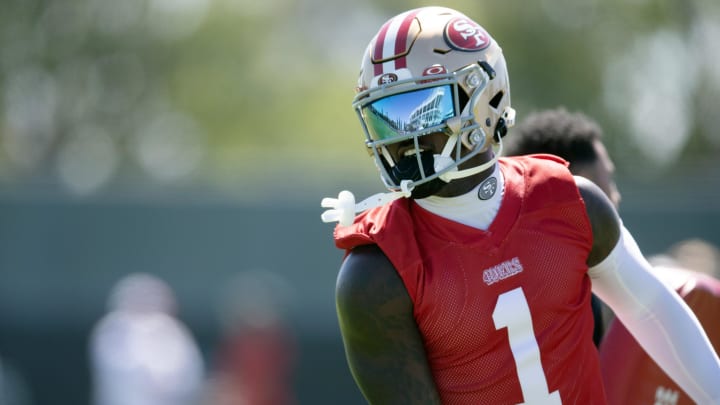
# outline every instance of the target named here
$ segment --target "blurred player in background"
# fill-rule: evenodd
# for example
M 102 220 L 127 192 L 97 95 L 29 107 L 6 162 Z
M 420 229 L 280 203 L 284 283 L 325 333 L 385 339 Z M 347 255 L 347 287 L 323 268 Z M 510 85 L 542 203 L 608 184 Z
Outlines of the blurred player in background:
M 615 167 L 602 141 L 603 133 L 600 126 L 589 117 L 581 113 L 571 113 L 563 107 L 544 111 L 530 115 L 515 127 L 505 146 L 505 155 L 512 156 L 539 154 L 552 154 L 560 157 L 569 162 L 569 169 L 573 174 L 587 178 L 601 188 L 618 209 L 621 197 L 613 178 Z M 593 340 L 598 347 L 604 334 L 606 322 L 603 313 L 608 311 L 593 293 L 591 303 L 595 322 Z
M 366 136 L 366 145 L 389 191 L 356 203 L 350 191 L 324 201 L 323 221 L 339 221 L 334 234 L 336 246 L 347 251 L 336 284 L 336 306 L 348 364 L 360 389 L 370 404 L 605 403 L 598 356 L 592 337 L 591 287 L 629 327 L 646 348 L 699 403 L 720 403 L 720 362 L 694 315 L 678 296 L 655 277 L 606 195 L 589 180 L 573 176 L 560 158 L 548 156 L 500 158 L 502 139 L 514 122 L 507 69 L 500 46 L 478 23 L 453 9 L 430 6 L 401 13 L 384 24 L 364 52 L 354 105 Z
M 602 372 L 609 404 L 616 405 L 648 403 L 658 405 L 691 405 L 695 403 L 647 354 L 620 321 L 612 320 L 600 348 L 600 353 Z M 720 348 L 720 275 L 718 271 L 720 260 L 717 248 L 706 241 L 698 239 L 689 239 L 677 243 L 671 247 L 665 255 L 650 257 L 655 273 L 679 294 L 693 311 L 704 328 L 717 353 Z
M 716 246 L 705 240 L 698 238 L 692 238 L 683 240 L 672 245 L 667 251 L 666 256 L 671 264 L 673 263 L 680 267 L 700 272 L 716 278 L 720 278 L 720 251 Z M 661 261 L 664 255 L 658 255 L 654 258 Z
M 297 401 L 294 386 L 295 365 L 297 354 L 295 336 L 285 317 L 292 291 L 289 282 L 278 275 L 264 270 L 240 272 L 235 278 L 226 284 L 226 289 L 220 294 L 219 313 L 222 326 L 221 341 L 212 366 L 208 405 L 296 405 Z
M 94 405 L 197 405 L 201 401 L 204 382 L 204 363 L 193 336 L 187 328 L 176 316 L 176 303 L 175 296 L 169 285 L 157 277 L 149 274 L 131 274 L 120 280 L 112 289 L 108 302 L 108 312 L 96 325 L 90 337 L 90 359 Z
M 550 154 L 561 157 L 568 162 L 570 171 L 575 175 L 584 177 L 592 181 L 603 190 L 617 209 L 622 199 L 614 180 L 615 167 L 603 142 L 603 131 L 596 121 L 581 112 L 570 112 L 562 106 L 557 108 L 530 114 L 512 130 L 512 135 L 507 138 L 504 150 L 506 156 L 513 156 L 535 154 Z
M 617 206 L 621 198 L 613 179 L 614 166 L 602 142 L 602 132 L 600 126 L 592 119 L 581 112 L 572 113 L 563 108 L 537 112 L 530 115 L 514 129 L 505 150 L 508 155 L 521 155 L 539 153 L 549 153 L 559 156 L 568 161 L 572 172 L 590 179 L 600 186 Z M 650 357 L 617 319 L 612 319 L 600 348 L 602 374 L 609 403 L 614 405 L 633 404 L 680 405 L 694 403 Z M 667 255 L 652 257 L 653 272 L 669 286 L 678 292 L 699 319 L 716 351 L 720 348 L 720 322 L 717 315 L 720 311 L 720 282 L 717 278 L 720 259 L 716 248 L 704 241 L 695 239 L 679 242 L 669 249 Z

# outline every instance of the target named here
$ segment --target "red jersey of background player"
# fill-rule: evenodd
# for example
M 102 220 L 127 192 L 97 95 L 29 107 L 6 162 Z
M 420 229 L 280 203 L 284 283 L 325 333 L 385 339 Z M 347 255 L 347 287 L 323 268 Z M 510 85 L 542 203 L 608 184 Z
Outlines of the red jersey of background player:
M 656 364 L 646 353 L 622 324 L 615 318 L 610 325 L 600 347 L 601 367 L 609 404 L 690 405 L 695 404 Z M 659 267 L 655 269 L 657 275 L 678 292 L 695 314 L 702 325 L 716 352 L 720 349 L 720 323 L 717 318 L 720 311 L 720 281 L 708 275 L 679 269 Z
M 545 157 L 501 158 L 500 165 L 506 184 L 499 212 L 488 230 L 484 231 L 451 221 L 428 212 L 407 198 L 360 214 L 353 226 L 336 228 L 336 245 L 346 250 L 362 244 L 377 244 L 388 257 L 401 277 L 414 304 L 414 317 L 422 333 L 436 385 L 444 404 L 522 403 L 524 398 L 537 398 L 541 393 L 550 400 L 544 403 L 605 403 L 597 354 L 592 339 L 593 319 L 590 309 L 591 284 L 587 274 L 586 260 L 591 249 L 592 235 L 585 208 L 572 176 L 561 160 Z

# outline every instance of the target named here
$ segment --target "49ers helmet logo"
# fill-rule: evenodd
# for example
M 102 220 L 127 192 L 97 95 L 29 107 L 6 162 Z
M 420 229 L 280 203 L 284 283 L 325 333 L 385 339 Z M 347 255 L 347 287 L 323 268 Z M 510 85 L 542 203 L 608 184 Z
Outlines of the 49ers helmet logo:
M 491 40 L 489 35 L 480 25 L 466 17 L 455 17 L 448 22 L 445 28 L 445 38 L 449 45 L 457 50 L 470 51 L 478 51 L 487 48 L 490 44 Z
M 383 75 L 378 79 L 378 85 L 382 85 L 392 83 L 398 81 L 398 77 L 396 74 L 392 73 L 387 73 Z

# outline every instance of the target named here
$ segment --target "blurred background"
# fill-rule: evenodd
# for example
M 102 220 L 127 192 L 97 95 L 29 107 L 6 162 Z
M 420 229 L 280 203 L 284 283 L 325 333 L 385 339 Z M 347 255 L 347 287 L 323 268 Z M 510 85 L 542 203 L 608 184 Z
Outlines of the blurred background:
M 168 323 L 153 316 L 149 326 L 135 327 L 132 318 L 106 321 L 119 306 L 118 289 L 127 288 L 127 275 L 151 275 L 167 296 L 166 313 L 178 323 L 177 340 L 189 346 L 186 378 L 203 383 L 200 394 L 204 404 L 363 404 L 347 369 L 335 317 L 333 289 L 342 254 L 332 243 L 332 226 L 320 222 L 320 199 L 348 188 L 360 198 L 384 189 L 363 144 L 363 136 L 350 105 L 363 49 L 385 20 L 406 9 L 433 4 L 425 1 L 377 0 L 362 2 L 307 0 L 0 0 L 0 404 L 88 404 L 97 396 L 99 342 L 105 342 L 99 325 L 108 323 L 127 334 L 110 340 L 110 347 L 127 347 L 129 358 L 140 352 L 150 355 L 134 363 L 168 366 L 158 351 L 133 342 Z M 701 238 L 720 245 L 720 46 L 720 4 L 715 0 L 484 0 L 443 2 L 480 22 L 503 47 L 510 71 L 513 104 L 520 120 L 532 111 L 560 106 L 591 115 L 604 127 L 607 147 L 616 164 L 623 219 L 647 254 L 657 254 L 683 238 Z M 235 396 L 226 388 L 255 384 L 263 378 L 286 396 L 269 401 Z

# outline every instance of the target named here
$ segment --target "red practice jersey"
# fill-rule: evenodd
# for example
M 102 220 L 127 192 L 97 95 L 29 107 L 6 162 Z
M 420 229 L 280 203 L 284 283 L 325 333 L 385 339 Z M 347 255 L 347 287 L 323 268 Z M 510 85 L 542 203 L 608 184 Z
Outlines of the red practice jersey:
M 633 404 L 640 405 L 692 405 L 696 403 L 666 375 L 641 347 L 620 321 L 614 319 L 601 343 L 600 352 L 602 375 L 606 388 L 608 403 L 615 405 Z M 675 289 L 693 311 L 705 330 L 716 352 L 720 349 L 720 323 L 717 318 L 720 313 L 720 281 L 705 274 L 686 271 L 679 269 L 658 269 L 662 278 Z
M 508 404 L 531 403 L 554 404 L 605 404 L 597 352 L 592 340 L 593 324 L 590 301 L 591 288 L 586 261 L 592 246 L 592 233 L 586 211 L 573 178 L 563 160 L 545 155 L 499 159 L 505 182 L 503 202 L 495 219 L 486 232 L 432 214 L 406 198 L 361 214 L 352 226 L 335 228 L 336 246 L 348 250 L 363 244 L 377 244 L 390 260 L 401 277 L 414 304 L 414 315 L 423 338 L 436 385 L 444 404 Z

